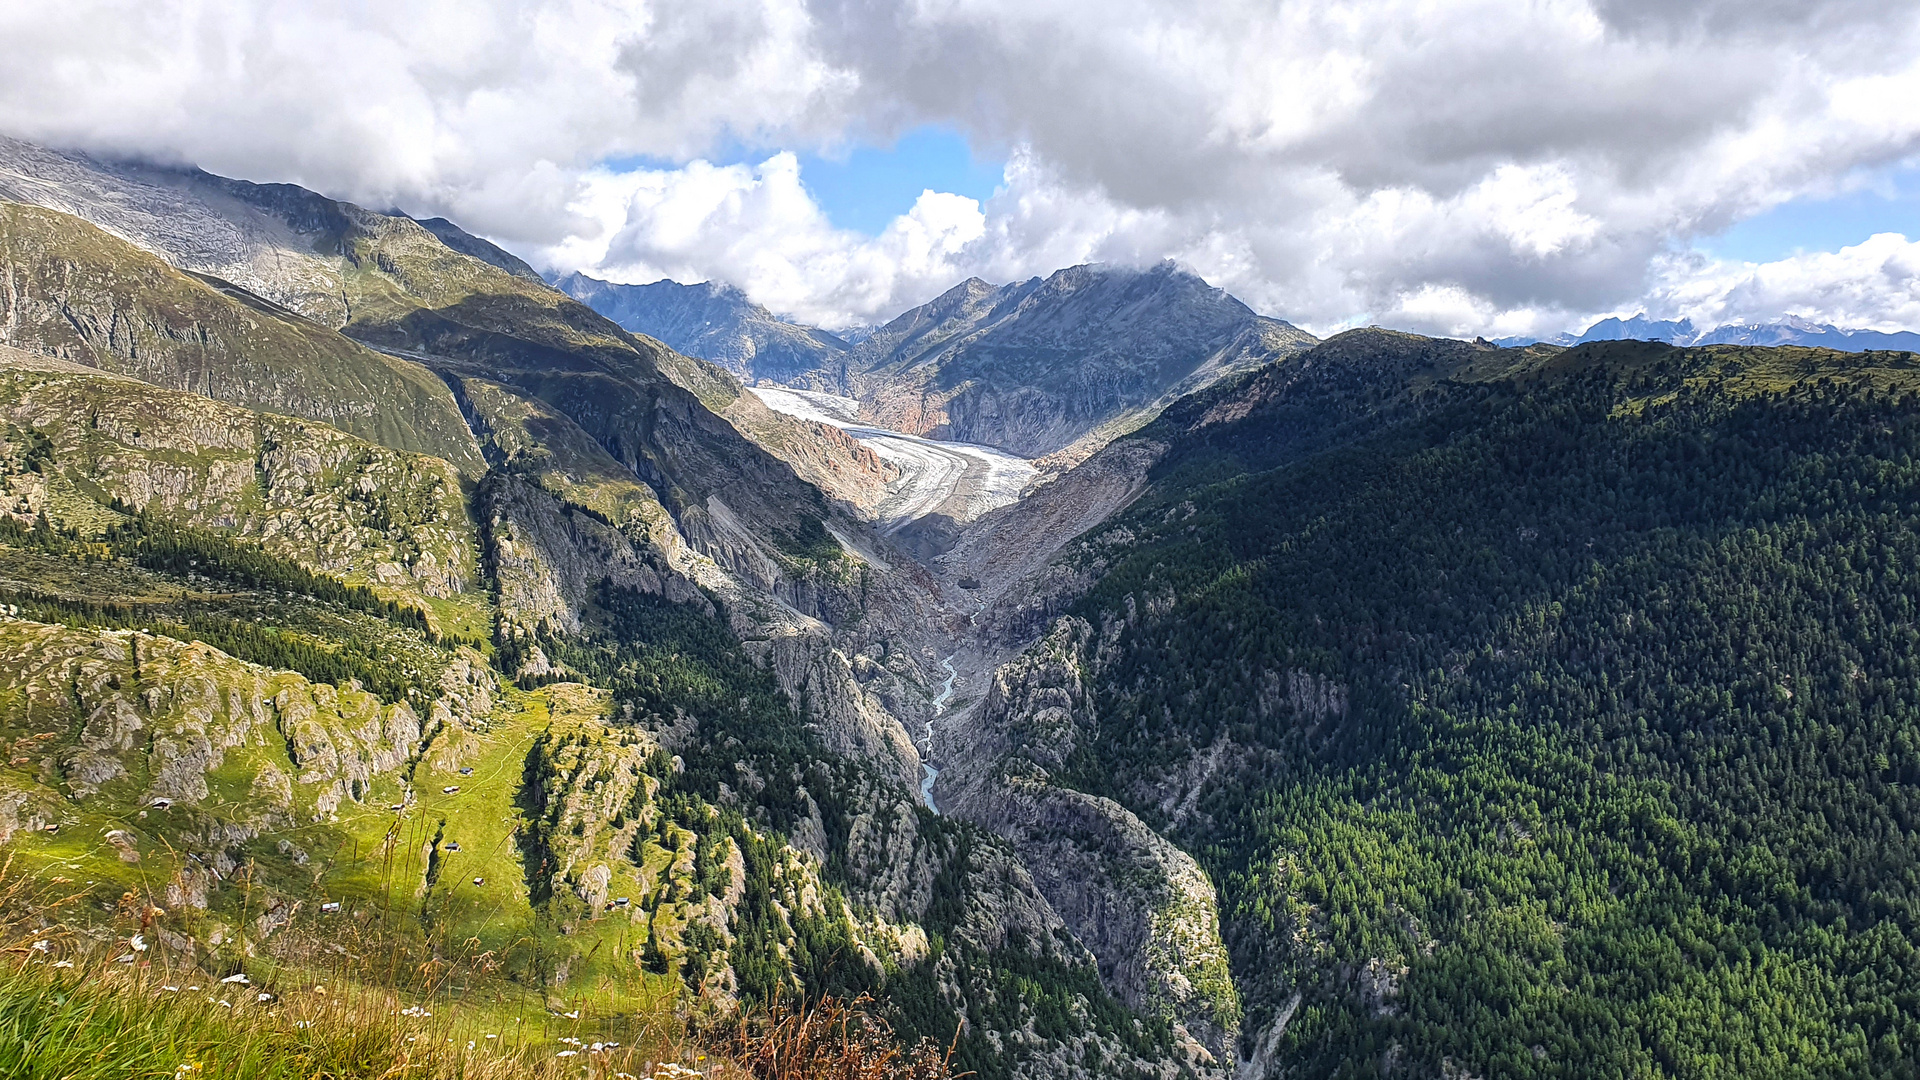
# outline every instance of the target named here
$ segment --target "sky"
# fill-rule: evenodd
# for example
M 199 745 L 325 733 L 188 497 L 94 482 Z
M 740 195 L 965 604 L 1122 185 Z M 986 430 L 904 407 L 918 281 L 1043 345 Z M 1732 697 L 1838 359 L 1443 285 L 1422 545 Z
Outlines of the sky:
M 1090 261 L 1142 266 L 1171 258 L 1261 310 L 1322 334 L 1368 323 L 1457 336 L 1549 334 L 1636 311 L 1708 325 L 1797 315 L 1852 328 L 1920 328 L 1920 5 L 1908 0 L 1212 0 L 550 0 L 70 0 L 0 5 L 0 133 L 107 155 L 136 155 L 454 220 L 547 269 L 627 281 L 724 279 L 778 312 L 836 329 L 882 320 L 971 276 L 1007 282 Z

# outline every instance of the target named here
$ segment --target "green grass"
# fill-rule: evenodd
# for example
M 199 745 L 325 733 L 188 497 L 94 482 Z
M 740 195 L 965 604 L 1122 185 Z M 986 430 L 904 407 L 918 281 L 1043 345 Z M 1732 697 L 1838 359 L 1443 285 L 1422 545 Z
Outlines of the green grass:
M 88 893 L 55 877 L 30 874 L 11 858 L 0 869 L 0 1075 L 23 1080 L 156 1080 L 225 1077 L 253 1080 L 350 1080 L 406 1076 L 437 1080 L 477 1080 L 646 1077 L 660 1061 L 699 1063 L 704 1051 L 688 1035 L 670 994 L 646 1000 L 586 993 L 564 1003 L 500 976 L 491 953 L 472 942 L 427 941 L 347 916 L 287 931 L 249 956 L 183 955 L 163 943 L 166 914 L 130 892 L 107 919 L 90 908 Z

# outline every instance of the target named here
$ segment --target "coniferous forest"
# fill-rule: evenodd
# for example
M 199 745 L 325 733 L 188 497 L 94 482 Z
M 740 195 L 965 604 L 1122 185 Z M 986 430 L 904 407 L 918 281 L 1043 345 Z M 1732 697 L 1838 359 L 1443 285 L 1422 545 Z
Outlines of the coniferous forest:
M 1245 421 L 1185 437 L 1146 498 L 1079 546 L 1078 560 L 1105 573 L 1075 611 L 1100 635 L 1087 669 L 1094 715 L 1061 782 L 1119 799 L 1198 854 L 1218 885 L 1252 1035 L 1288 1014 L 1276 1056 L 1304 1077 L 1446 1072 L 1469 1064 L 1497 1077 L 1920 1076 L 1920 842 L 1920 627 L 1920 397 L 1911 358 L 1601 346 L 1540 363 L 1506 353 L 1509 370 L 1414 375 L 1366 411 L 1346 414 L 1317 399 L 1328 383 L 1295 385 Z M 1224 762 L 1189 807 L 1169 814 L 1163 794 L 1200 755 Z

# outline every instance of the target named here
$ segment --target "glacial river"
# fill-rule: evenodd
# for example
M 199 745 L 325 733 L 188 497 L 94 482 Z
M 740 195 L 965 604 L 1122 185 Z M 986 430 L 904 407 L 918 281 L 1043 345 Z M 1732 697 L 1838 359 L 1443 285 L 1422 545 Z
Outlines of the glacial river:
M 932 787 L 939 774 L 939 770 L 925 761 L 932 757 L 934 729 L 934 722 L 930 718 L 926 723 L 926 742 L 923 753 L 923 777 L 920 788 L 924 800 L 929 808 L 938 815 L 939 811 L 932 793 Z M 950 655 L 941 661 L 948 674 L 941 691 L 933 700 L 936 718 L 942 713 L 954 694 L 957 677 Z

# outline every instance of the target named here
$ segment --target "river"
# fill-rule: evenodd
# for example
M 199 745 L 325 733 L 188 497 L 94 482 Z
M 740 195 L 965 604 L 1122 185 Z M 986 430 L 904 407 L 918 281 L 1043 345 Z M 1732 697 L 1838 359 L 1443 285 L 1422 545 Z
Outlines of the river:
M 940 771 L 926 761 L 932 758 L 934 730 L 933 718 L 926 721 L 926 742 L 923 754 L 923 777 L 920 788 L 923 798 L 930 810 L 938 815 L 939 811 L 932 793 L 932 788 Z M 941 691 L 933 700 L 935 717 L 941 715 L 954 694 L 957 675 L 952 663 L 953 655 L 941 660 L 948 674 Z

